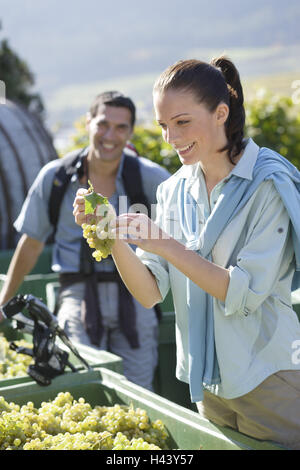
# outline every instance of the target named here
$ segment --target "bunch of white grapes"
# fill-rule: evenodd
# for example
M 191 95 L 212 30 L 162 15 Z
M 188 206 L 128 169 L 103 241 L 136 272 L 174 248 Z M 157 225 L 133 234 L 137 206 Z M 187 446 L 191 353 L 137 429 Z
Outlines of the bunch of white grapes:
M 5 337 L 0 332 L 0 379 L 7 379 L 15 377 L 22 377 L 27 375 L 27 368 L 33 361 L 32 357 L 24 354 L 18 353 L 10 348 L 9 343 Z M 18 346 L 22 346 L 27 348 L 32 349 L 32 344 L 30 344 L 24 340 L 14 341 Z
M 93 186 L 89 180 L 89 188 L 87 194 L 84 195 L 85 203 L 85 214 L 96 214 L 100 219 L 97 224 L 96 219 L 92 218 L 90 222 L 82 224 L 83 236 L 87 241 L 88 245 L 94 250 L 92 254 L 95 259 L 99 262 L 104 258 L 111 254 L 111 250 L 114 243 L 114 238 L 109 228 L 111 221 L 115 219 L 116 215 L 114 208 L 109 202 L 107 198 L 100 195 L 95 192 Z
M 86 223 L 82 224 L 83 233 L 83 237 L 87 240 L 88 245 L 94 250 L 92 256 L 99 262 L 111 254 L 112 247 L 114 243 L 114 239 L 112 238 L 108 228 L 108 224 L 103 228 L 99 229 L 99 223 L 97 226 L 94 219 L 90 224 Z
M 0 450 L 113 450 L 156 450 L 167 449 L 166 442 L 168 435 L 161 419 L 151 422 L 145 410 L 131 406 L 116 405 L 112 406 L 97 406 L 93 407 L 82 398 L 75 400 L 69 392 L 60 392 L 53 401 L 43 402 L 39 408 L 35 408 L 31 401 L 22 406 L 6 402 L 4 398 L 0 396 Z

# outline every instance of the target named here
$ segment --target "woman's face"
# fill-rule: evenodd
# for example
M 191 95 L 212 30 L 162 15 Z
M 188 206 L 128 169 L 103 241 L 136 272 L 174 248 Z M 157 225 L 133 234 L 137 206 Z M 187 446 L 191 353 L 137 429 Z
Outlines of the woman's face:
M 228 116 L 228 106 L 222 102 L 214 112 L 210 112 L 207 108 L 205 104 L 197 102 L 197 98 L 193 92 L 184 90 L 166 90 L 168 91 L 154 93 L 154 105 L 157 123 L 161 126 L 164 140 L 174 147 L 177 152 L 182 163 L 188 165 L 196 163 L 200 161 L 204 164 L 208 159 L 211 161 L 212 156 L 217 154 L 219 149 L 223 147 L 227 142 L 225 131 L 224 124 Z

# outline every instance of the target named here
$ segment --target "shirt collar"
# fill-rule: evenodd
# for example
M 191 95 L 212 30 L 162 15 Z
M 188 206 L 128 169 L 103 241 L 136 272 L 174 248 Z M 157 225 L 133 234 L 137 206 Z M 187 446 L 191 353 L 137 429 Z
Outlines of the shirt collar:
M 259 147 L 251 138 L 247 139 L 247 143 L 241 158 L 236 165 L 232 170 L 228 176 L 234 175 L 245 179 L 252 180 L 253 175 L 253 171 L 257 158 L 259 150 Z

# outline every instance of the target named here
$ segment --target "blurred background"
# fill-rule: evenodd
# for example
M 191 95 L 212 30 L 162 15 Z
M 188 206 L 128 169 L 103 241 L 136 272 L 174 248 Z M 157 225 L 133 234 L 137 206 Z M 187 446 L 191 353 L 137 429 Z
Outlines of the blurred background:
M 23 87 L 27 93 L 35 94 L 35 108 L 44 105 L 43 119 L 60 149 L 64 148 L 75 121 L 83 115 L 96 94 L 107 89 L 118 89 L 131 96 L 137 102 L 139 123 L 152 122 L 152 107 L 151 90 L 154 79 L 165 67 L 181 58 L 198 58 L 207 60 L 216 55 L 224 53 L 234 60 L 240 71 L 244 83 L 246 99 L 251 100 L 259 90 L 264 89 L 272 93 L 291 98 L 293 94 L 297 97 L 295 81 L 300 80 L 300 4 L 298 0 L 281 1 L 277 0 L 228 0 L 224 2 L 220 0 L 187 0 L 183 2 L 179 0 L 132 0 L 128 1 L 78 0 L 0 0 L 0 79 L 8 82 L 6 86 L 7 98 L 18 98 L 9 82 L 23 81 Z M 27 73 L 21 74 L 17 67 L 6 71 L 7 64 L 4 59 L 5 47 L 12 54 L 16 54 Z
M 130 96 L 137 104 L 137 124 L 133 140 L 140 154 L 152 159 L 174 172 L 181 164 L 172 149 L 162 141 L 160 130 L 154 121 L 152 102 L 152 86 L 155 79 L 167 66 L 180 59 L 195 58 L 209 61 L 214 56 L 225 54 L 233 60 L 239 69 L 244 87 L 248 135 L 254 138 L 259 145 L 272 147 L 300 168 L 300 0 L 251 0 L 209 0 L 151 0 L 107 1 L 95 0 L 0 0 L 0 189 L 6 200 L 0 199 L 0 228 L 7 224 L 6 217 L 1 223 L 1 215 L 9 205 L 8 225 L 11 226 L 30 185 L 39 170 L 47 161 L 61 156 L 71 149 L 86 145 L 85 114 L 95 96 L 102 91 L 116 89 Z M 12 234 L 5 227 L 6 242 L 1 247 L 11 243 Z M 15 176 L 7 182 L 9 174 Z

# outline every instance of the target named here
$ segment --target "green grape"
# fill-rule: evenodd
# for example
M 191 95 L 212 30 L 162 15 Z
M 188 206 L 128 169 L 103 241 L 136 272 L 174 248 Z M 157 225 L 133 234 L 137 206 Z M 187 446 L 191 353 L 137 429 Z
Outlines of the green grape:
M 27 375 L 27 368 L 33 361 L 32 357 L 24 354 L 18 353 L 10 348 L 9 343 L 2 333 L 0 333 L 0 380 L 9 378 L 18 377 L 22 377 Z M 32 344 L 31 344 L 24 340 L 19 340 L 14 342 L 19 346 L 27 347 L 28 348 L 32 348 Z M 0 406 L 0 412 L 1 410 L 1 404 Z
M 0 396 L 0 450 L 131 450 L 137 450 L 166 449 L 167 433 L 161 420 L 157 420 L 151 423 L 145 410 L 139 408 L 134 409 L 132 405 L 128 407 L 117 404 L 113 406 L 95 406 L 94 408 L 81 397 L 76 401 L 68 391 L 58 393 L 54 400 L 42 403 L 37 409 L 31 401 L 22 406 L 6 402 L 4 398 Z
M 90 248 L 94 249 L 92 255 L 98 263 L 103 259 L 107 258 L 111 253 L 114 241 L 109 230 L 109 222 L 115 218 L 114 210 L 110 204 L 109 205 L 108 199 L 94 192 L 94 188 L 89 180 L 89 191 L 85 198 L 85 214 L 93 214 L 99 204 L 104 206 L 103 217 L 97 225 L 95 218 L 88 223 L 82 224 L 83 236 L 86 240 Z

